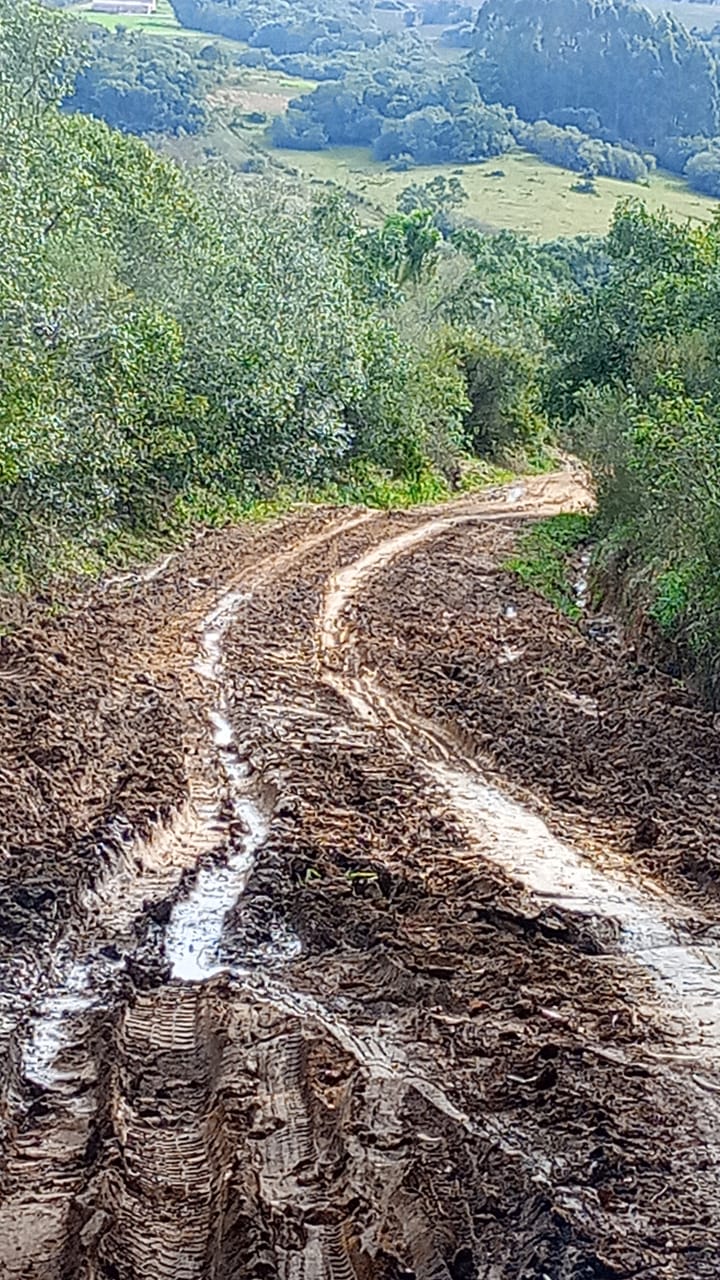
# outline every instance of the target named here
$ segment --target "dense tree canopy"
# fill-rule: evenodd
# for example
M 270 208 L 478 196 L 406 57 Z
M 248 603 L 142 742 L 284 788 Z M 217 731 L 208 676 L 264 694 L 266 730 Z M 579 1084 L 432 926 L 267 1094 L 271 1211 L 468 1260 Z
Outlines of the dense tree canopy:
M 593 113 L 611 141 L 628 141 L 650 150 L 670 136 L 697 134 L 711 136 L 718 133 L 720 102 L 716 62 L 706 46 L 669 14 L 655 15 L 641 5 L 621 0 L 489 0 L 480 8 L 475 31 L 475 48 L 471 65 L 481 92 L 486 99 L 514 106 L 521 117 L 532 122 L 569 108 Z
M 179 21 L 186 26 L 246 42 L 276 54 L 326 54 L 335 50 L 360 49 L 376 45 L 383 38 L 372 17 L 373 5 L 362 0 L 326 0 L 321 4 L 314 4 L 310 1 L 301 5 L 291 5 L 284 0 L 171 0 Z
M 65 104 L 68 109 L 92 115 L 127 132 L 141 134 L 153 132 L 175 134 L 181 131 L 194 134 L 203 128 L 207 118 L 205 101 L 208 90 L 216 80 L 222 61 L 206 59 L 183 42 L 126 30 L 111 32 L 97 26 L 92 29 L 86 61 Z
M 538 118 L 535 110 L 529 123 L 517 116 L 515 90 L 502 97 L 495 79 L 487 73 L 488 63 L 477 55 L 470 62 L 478 83 L 469 76 L 465 62 L 448 64 L 432 54 L 424 43 L 408 37 L 373 53 L 364 52 L 361 66 L 346 68 L 311 93 L 291 103 L 288 114 L 273 125 L 273 141 L 279 146 L 311 150 L 350 144 L 373 146 L 375 157 L 384 161 L 402 158 L 415 163 L 466 163 L 500 155 L 517 144 L 549 160 L 591 176 L 599 174 L 637 182 L 646 179 L 655 159 L 642 153 L 631 143 L 622 146 L 605 138 L 599 114 L 594 107 L 567 101 L 561 92 L 559 102 L 551 102 L 550 119 Z M 508 79 L 514 85 L 521 69 L 508 66 Z M 508 35 L 507 58 L 514 44 Z M 498 105 L 498 95 L 507 105 Z
M 634 181 L 646 179 L 652 158 L 644 158 L 636 150 L 607 143 L 586 134 L 573 125 L 564 127 L 542 120 L 530 125 L 518 119 L 513 109 L 484 103 L 476 86 L 460 67 L 446 67 L 427 58 L 418 65 L 393 69 L 382 63 L 319 85 L 313 92 L 293 101 L 285 117 L 275 120 L 272 135 L 275 145 L 303 149 L 321 149 L 335 145 L 372 145 L 376 159 L 387 160 L 404 157 L 417 164 L 450 162 L 467 163 L 503 154 L 518 144 L 553 163 L 592 175 L 599 174 Z M 571 117 L 586 124 L 588 113 L 576 112 Z
M 292 102 L 287 115 L 274 123 L 273 140 L 276 145 L 319 149 L 332 145 L 359 144 L 373 146 L 377 158 L 385 160 L 404 155 L 419 163 L 477 160 L 502 153 L 514 145 L 508 112 L 484 105 L 473 82 L 460 70 L 441 66 L 427 67 L 423 76 L 406 69 L 392 70 L 382 66 L 345 77 L 340 83 L 321 83 L 312 93 Z

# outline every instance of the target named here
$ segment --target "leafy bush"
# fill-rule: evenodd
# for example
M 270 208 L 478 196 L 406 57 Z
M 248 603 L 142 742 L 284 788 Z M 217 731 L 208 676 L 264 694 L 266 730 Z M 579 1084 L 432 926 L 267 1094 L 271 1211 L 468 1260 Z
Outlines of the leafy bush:
M 720 196 L 720 149 L 706 148 L 694 154 L 687 163 L 684 171 L 688 181 L 695 189 L 713 196 Z
M 636 151 L 610 144 L 588 136 L 574 127 L 562 128 L 543 120 L 530 125 L 520 122 L 514 128 L 515 138 L 520 145 L 551 163 L 582 172 L 590 176 L 607 176 L 635 182 L 646 179 L 649 172 L 645 159 Z
M 470 407 L 464 421 L 467 443 L 471 450 L 481 456 L 503 458 L 532 455 L 539 456 L 547 435 L 547 425 L 541 409 L 538 382 L 538 359 L 517 346 L 499 342 L 480 334 L 466 331 L 457 337 L 457 356 L 464 374 Z
M 720 317 L 720 223 L 697 227 L 675 225 L 665 214 L 652 215 L 633 202 L 617 213 L 607 244 L 613 266 L 607 283 L 568 303 L 550 328 L 556 355 L 547 385 L 547 404 L 567 425 L 569 442 L 590 462 L 597 488 L 601 531 L 612 552 L 612 566 L 632 587 L 632 611 L 644 610 L 675 643 L 688 664 L 701 674 L 713 699 L 720 696 Z

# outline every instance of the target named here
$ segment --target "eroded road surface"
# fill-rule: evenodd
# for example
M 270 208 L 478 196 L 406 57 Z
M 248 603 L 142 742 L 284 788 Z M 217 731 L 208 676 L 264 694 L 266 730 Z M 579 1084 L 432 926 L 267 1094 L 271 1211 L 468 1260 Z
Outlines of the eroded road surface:
M 680 685 L 642 665 L 610 624 L 572 625 L 502 569 L 526 521 L 587 503 L 579 476 L 542 476 L 441 507 L 396 514 L 311 509 L 271 525 L 211 533 L 143 575 L 115 577 L 58 610 L 37 601 L 0 642 L 0 771 L 3 839 L 0 890 L 0 1275 L 11 1280 L 690 1280 L 720 1276 L 720 753 L 714 724 Z

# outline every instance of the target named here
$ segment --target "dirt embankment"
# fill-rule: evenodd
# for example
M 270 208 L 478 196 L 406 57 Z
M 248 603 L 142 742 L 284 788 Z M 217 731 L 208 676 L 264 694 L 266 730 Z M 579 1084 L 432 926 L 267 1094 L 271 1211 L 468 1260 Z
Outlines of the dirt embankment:
M 5 1275 L 21 1280 L 586 1280 L 616 1277 L 674 1280 L 717 1277 L 720 1000 L 712 947 L 712 728 L 682 691 L 590 641 L 505 575 L 501 563 L 522 520 L 584 500 L 577 482 L 562 475 L 431 511 L 391 514 L 312 512 L 267 528 L 207 536 L 151 579 L 119 582 L 75 605 L 60 622 L 32 624 L 1 644 L 8 845 L 2 862 L 4 1071 L 0 1113 L 0 1261 Z

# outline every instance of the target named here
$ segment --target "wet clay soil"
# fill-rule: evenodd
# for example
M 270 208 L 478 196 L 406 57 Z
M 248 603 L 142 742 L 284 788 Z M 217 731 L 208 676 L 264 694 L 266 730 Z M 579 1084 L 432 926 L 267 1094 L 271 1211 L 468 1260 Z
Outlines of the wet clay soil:
M 209 534 L 150 573 L 106 582 L 50 619 L 39 601 L 0 644 L 0 760 L 3 845 L 0 858 L 0 1275 L 17 1280 L 700 1280 L 720 1275 L 720 943 L 717 936 L 718 740 L 711 721 L 681 687 L 638 665 L 619 639 L 595 640 L 519 585 L 501 567 L 524 521 L 585 502 L 581 481 L 562 473 L 433 509 L 396 514 L 312 510 L 271 525 Z

